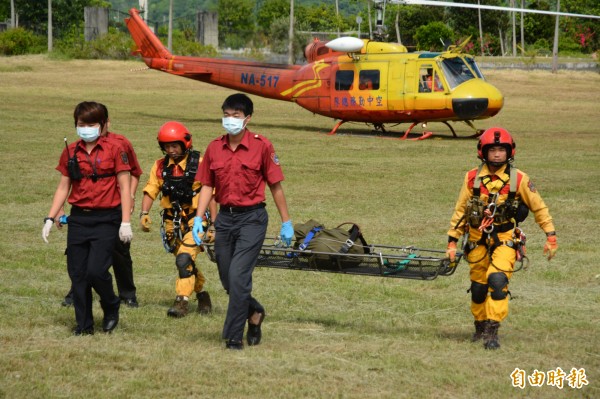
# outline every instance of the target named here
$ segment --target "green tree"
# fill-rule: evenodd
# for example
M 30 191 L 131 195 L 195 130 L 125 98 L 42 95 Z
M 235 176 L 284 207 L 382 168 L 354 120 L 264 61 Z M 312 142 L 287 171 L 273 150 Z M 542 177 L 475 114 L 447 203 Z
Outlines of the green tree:
M 287 54 L 288 50 L 289 36 L 289 17 L 281 17 L 281 18 L 274 20 L 271 26 L 270 33 L 271 44 L 270 46 L 272 53 L 283 54 Z M 308 34 L 299 34 L 298 31 L 306 31 L 310 30 L 309 27 L 300 23 L 296 23 L 294 28 L 296 32 L 294 36 L 293 49 L 293 54 L 294 60 L 303 59 L 304 49 L 309 42 L 310 38 Z
M 66 34 L 74 26 L 82 27 L 84 19 L 84 7 L 110 7 L 110 2 L 101 0 L 52 0 L 53 28 L 57 35 Z M 19 25 L 38 34 L 45 34 L 47 31 L 48 14 L 47 1 L 33 0 L 15 0 L 15 12 L 19 14 Z M 8 2 L 4 1 L 3 6 Z M 8 12 L 10 15 L 10 8 Z
M 479 39 L 479 16 L 478 10 L 462 8 L 450 7 L 447 11 L 447 21 L 449 26 L 459 35 L 466 37 L 476 32 L 475 38 Z M 510 13 L 502 11 L 481 10 L 482 29 L 483 33 L 487 33 L 498 37 L 500 29 L 504 33 L 511 28 Z M 500 0 L 487 0 L 480 3 L 492 6 L 507 6 L 506 1 Z M 477 0 L 461 0 L 462 3 L 477 4 Z
M 398 22 L 401 40 L 403 45 L 411 49 L 416 48 L 417 43 L 414 37 L 418 28 L 432 22 L 444 20 L 444 8 L 431 6 L 411 6 L 397 5 L 398 8 L 389 6 L 386 11 L 385 21 L 385 25 L 388 35 L 388 40 L 396 42 L 396 29 L 395 25 L 396 17 L 396 13 L 400 12 Z M 368 21 L 366 25 L 368 28 Z
M 257 24 L 261 32 L 268 34 L 271 30 L 273 22 L 278 19 L 285 17 L 287 17 L 289 22 L 290 4 L 290 0 L 264 0 L 259 8 L 257 15 Z
M 321 3 L 312 7 L 305 7 L 302 14 L 298 15 L 296 19 L 303 24 L 308 25 L 312 31 L 336 31 L 338 28 L 342 31 L 349 29 L 353 24 L 350 17 L 336 16 L 335 5 L 333 4 Z
M 418 50 L 437 51 L 442 51 L 444 48 L 443 42 L 454 40 L 454 33 L 447 25 L 442 22 L 435 21 L 418 28 L 414 37 L 417 43 Z
M 240 48 L 245 46 L 253 40 L 255 31 L 254 18 L 255 0 L 219 0 L 219 5 L 218 12 L 219 18 L 218 22 L 219 32 L 219 41 L 224 47 Z

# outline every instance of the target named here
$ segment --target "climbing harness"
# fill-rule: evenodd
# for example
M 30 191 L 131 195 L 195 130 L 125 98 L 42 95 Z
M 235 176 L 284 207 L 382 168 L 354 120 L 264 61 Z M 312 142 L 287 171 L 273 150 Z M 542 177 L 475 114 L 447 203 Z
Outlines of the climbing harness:
M 161 235 L 164 247 L 167 252 L 172 253 L 179 243 L 183 241 L 183 237 L 190 231 L 189 222 L 191 215 L 187 214 L 186 210 L 192 203 L 194 196 L 198 194 L 199 190 L 193 190 L 194 179 L 198 168 L 200 156 L 200 151 L 190 150 L 188 156 L 186 167 L 181 176 L 173 176 L 173 170 L 178 164 L 169 165 L 169 155 L 165 156 L 162 162 L 162 172 L 160 169 L 156 172 L 163 181 L 161 192 L 162 197 L 168 197 L 171 203 L 171 208 L 161 210 Z M 171 221 L 173 226 L 173 231 L 167 232 L 166 223 L 167 219 Z
M 191 204 L 194 196 L 198 194 L 198 190 L 193 190 L 194 179 L 198 169 L 200 157 L 200 151 L 191 150 L 188 155 L 187 164 L 182 176 L 173 176 L 173 170 L 176 164 L 169 165 L 169 156 L 166 154 L 162 164 L 162 172 L 160 173 L 163 183 L 161 190 L 163 196 L 167 196 L 172 201 L 177 201 L 183 205 Z
M 478 245 L 484 245 L 487 249 L 486 253 L 482 258 L 475 260 L 466 259 L 471 264 L 480 262 L 487 256 L 491 259 L 495 249 L 503 245 L 514 249 L 517 253 L 517 260 L 521 265 L 513 270 L 504 270 L 491 263 L 497 269 L 504 272 L 514 272 L 526 268 L 527 257 L 525 255 L 525 249 L 526 237 L 518 226 L 527 216 L 529 210 L 523 203 L 516 199 L 517 183 L 517 169 L 509 164 L 506 171 L 509 176 L 509 192 L 506 199 L 502 204 L 498 204 L 499 194 L 507 182 L 500 179 L 502 184 L 494 194 L 490 193 L 486 203 L 480 199 L 482 180 L 480 174 L 483 164 L 477 170 L 473 186 L 473 196 L 468 200 L 466 213 L 457 224 L 455 228 L 459 227 L 464 220 L 465 226 L 462 249 L 466 256 Z M 483 233 L 479 241 L 469 241 L 469 228 L 476 228 Z M 503 241 L 498 238 L 498 233 L 506 232 L 513 230 L 512 240 Z M 482 184 L 487 185 L 488 181 Z

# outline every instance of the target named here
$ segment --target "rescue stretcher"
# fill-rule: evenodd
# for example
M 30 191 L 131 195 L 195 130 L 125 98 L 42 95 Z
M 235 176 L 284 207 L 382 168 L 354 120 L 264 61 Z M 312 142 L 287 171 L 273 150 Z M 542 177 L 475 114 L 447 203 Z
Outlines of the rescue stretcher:
M 446 257 L 445 250 L 424 249 L 411 246 L 396 246 L 369 244 L 367 254 L 357 254 L 333 252 L 322 252 L 294 249 L 290 247 L 283 247 L 277 238 L 266 238 L 261 249 L 257 266 L 282 269 L 312 271 L 408 279 L 432 280 L 440 276 L 449 276 L 454 273 L 463 254 L 458 252 L 453 263 Z M 203 243 L 202 245 L 210 260 L 216 262 L 213 243 Z

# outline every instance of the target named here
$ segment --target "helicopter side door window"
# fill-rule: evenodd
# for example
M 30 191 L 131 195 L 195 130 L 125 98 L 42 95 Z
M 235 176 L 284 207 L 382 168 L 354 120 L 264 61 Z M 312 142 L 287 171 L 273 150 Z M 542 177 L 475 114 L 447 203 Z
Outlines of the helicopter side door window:
M 435 71 L 431 65 L 425 65 L 420 68 L 419 77 L 419 92 L 425 93 L 436 92 L 443 92 L 444 88 L 439 76 L 439 74 Z
M 354 70 L 339 70 L 336 72 L 335 89 L 336 91 L 351 90 L 353 85 L 354 77 Z
M 380 70 L 362 70 L 359 74 L 359 90 L 379 90 L 380 84 Z

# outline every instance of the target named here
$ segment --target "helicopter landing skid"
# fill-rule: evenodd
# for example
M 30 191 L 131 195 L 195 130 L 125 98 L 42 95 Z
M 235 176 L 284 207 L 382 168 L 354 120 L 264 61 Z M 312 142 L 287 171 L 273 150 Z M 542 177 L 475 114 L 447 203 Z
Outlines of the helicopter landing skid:
M 408 136 L 413 128 L 420 122 L 413 122 L 405 132 L 404 135 L 399 139 L 402 140 L 414 140 L 412 141 L 419 140 L 423 140 L 432 136 L 433 132 L 430 131 L 424 132 L 421 136 L 413 138 L 408 138 Z M 453 130 L 452 129 L 453 134 L 455 134 Z
M 413 128 L 419 124 L 426 125 L 426 122 L 413 122 L 404 133 L 403 136 L 396 138 L 402 140 L 418 141 L 427 139 L 435 134 L 431 131 L 424 131 L 420 136 L 408 138 L 412 133 Z M 475 133 L 469 136 L 463 137 L 464 138 L 477 138 L 483 134 L 484 130 L 475 128 L 471 121 L 462 121 L 475 131 Z M 375 133 L 381 133 L 386 134 L 387 132 L 383 123 L 372 123 Z M 342 124 L 346 123 L 346 120 L 339 120 L 333 128 L 327 135 L 335 135 Z M 438 123 L 442 123 L 447 126 L 451 133 L 453 138 L 460 138 L 452 126 L 446 121 L 441 121 Z
M 484 130 L 482 129 L 477 129 L 473 124 L 471 121 L 464 121 L 465 125 L 466 124 L 474 130 L 476 132 L 472 135 L 467 137 L 468 138 L 477 138 L 481 136 L 484 132 Z M 455 136 L 456 138 L 456 133 Z
M 339 120 L 334 127 L 328 134 L 329 135 L 335 135 L 338 129 L 342 124 L 346 122 L 345 120 Z

